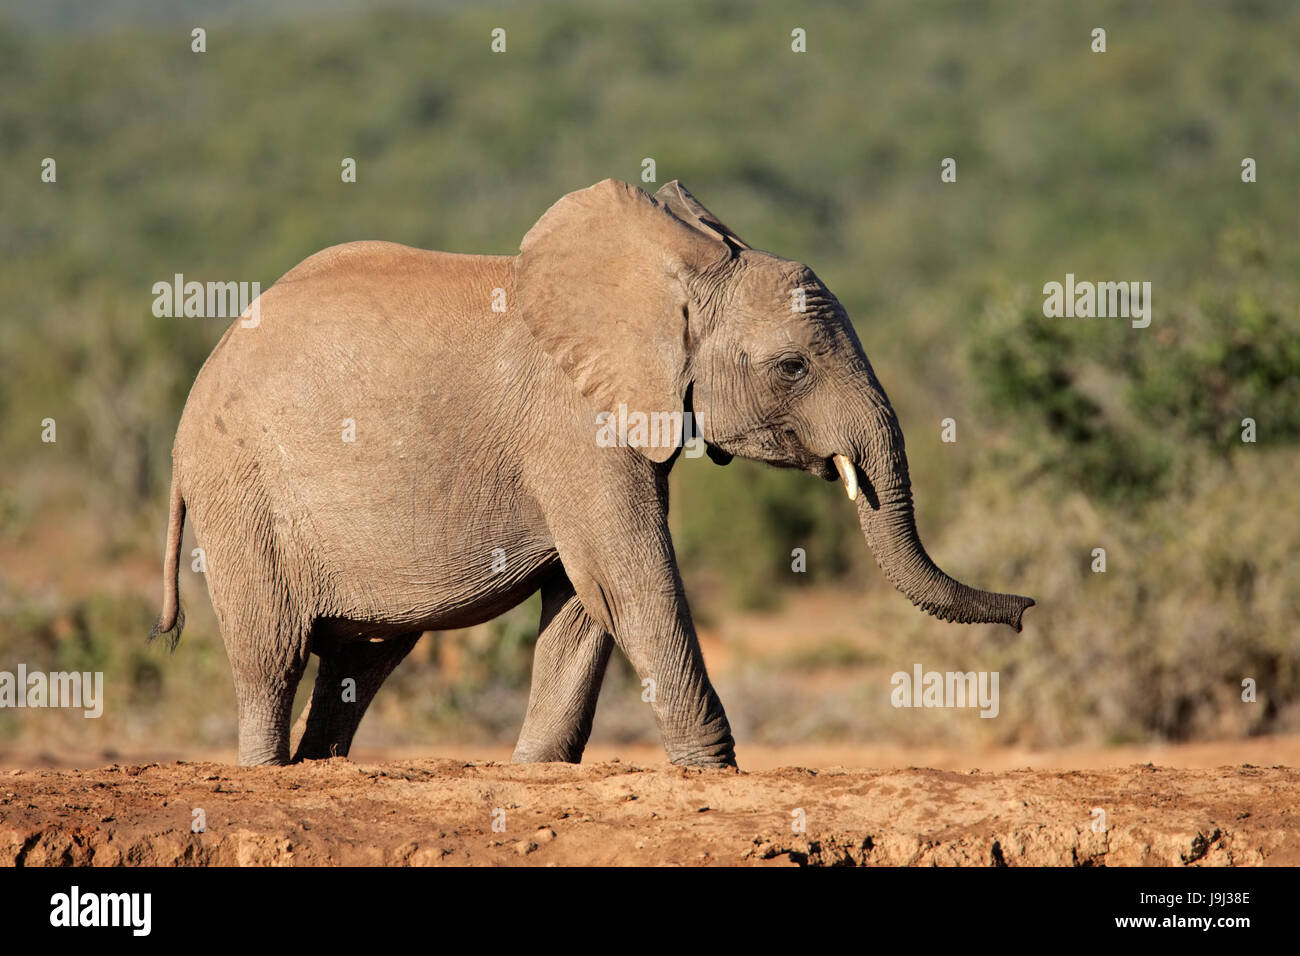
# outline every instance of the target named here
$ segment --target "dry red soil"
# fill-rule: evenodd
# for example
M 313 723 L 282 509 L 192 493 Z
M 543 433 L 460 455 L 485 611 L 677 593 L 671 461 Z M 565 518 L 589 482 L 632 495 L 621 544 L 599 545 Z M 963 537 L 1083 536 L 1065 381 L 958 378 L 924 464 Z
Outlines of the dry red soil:
M 607 759 L 579 766 L 533 765 L 462 759 L 333 760 L 283 768 L 238 768 L 227 763 L 174 761 L 78 769 L 0 770 L 0 864 L 19 865 L 838 865 L 1300 865 L 1300 770 L 1277 766 L 1200 766 L 1215 753 L 1186 751 L 1181 770 L 1140 763 L 1117 769 L 1046 769 L 1054 760 L 1037 760 L 1038 769 L 804 769 L 791 766 L 736 772 L 678 769 L 648 758 L 643 766 Z M 202 810 L 206 831 L 192 832 L 195 810 Z M 1105 811 L 1105 829 L 1094 829 L 1095 807 Z M 1216 747 L 1249 758 L 1241 744 Z

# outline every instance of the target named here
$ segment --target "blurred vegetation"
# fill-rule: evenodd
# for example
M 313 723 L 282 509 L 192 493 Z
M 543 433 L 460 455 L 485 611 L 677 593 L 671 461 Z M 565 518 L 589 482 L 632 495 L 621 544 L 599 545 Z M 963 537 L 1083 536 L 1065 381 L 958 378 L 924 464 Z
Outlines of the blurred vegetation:
M 1290 0 L 1183 4 L 978 2 L 784 5 L 776 0 L 514 6 L 141 2 L 0 7 L 0 303 L 0 667 L 103 666 L 118 707 L 99 723 L 105 740 L 170 721 L 224 743 L 233 738 L 233 694 L 200 576 L 184 576 L 191 626 L 175 659 L 141 646 L 157 597 L 172 437 L 188 388 L 225 321 L 153 318 L 151 284 L 172 277 L 270 282 L 310 253 L 335 243 L 373 237 L 449 251 L 507 253 L 559 195 L 609 176 L 639 183 L 643 157 L 655 158 L 659 183 L 678 177 L 752 244 L 810 263 L 846 305 L 906 430 L 922 534 L 940 563 L 965 581 L 1035 595 L 1023 636 L 933 622 L 881 587 L 838 488 L 745 462 L 683 461 L 674 472 L 673 528 L 696 618 L 709 625 L 740 609 L 775 610 L 792 587 L 870 584 L 879 645 L 869 653 L 834 640 L 781 659 L 793 670 L 880 660 L 1004 668 L 1004 720 L 979 722 L 979 732 L 1026 741 L 1133 740 L 1300 729 L 1293 701 L 1300 687 L 1297 452 L 1300 431 L 1300 268 L 1296 199 L 1300 173 L 1300 8 Z M 509 739 L 523 712 L 536 602 L 486 627 L 426 644 L 394 677 L 393 704 L 416 726 Z M 1151 281 L 1155 319 L 1141 331 L 1118 319 L 1045 319 L 1041 287 L 1070 271 L 1080 280 Z M 798 693 L 763 704 L 733 680 L 735 722 L 767 740 L 809 731 Z M 886 713 L 859 708 L 863 721 L 830 720 L 843 733 L 903 734 Z M 1243 676 L 1260 681 L 1261 705 L 1236 703 Z M 489 53 L 489 30 L 507 28 L 508 54 Z M 791 27 L 807 29 L 808 54 L 790 53 Z M 207 53 L 190 52 L 191 26 L 207 28 Z M 1088 570 L 1093 547 L 1111 555 L 1106 575 Z M 1108 29 L 1108 53 L 1090 53 L 1090 31 Z M 957 159 L 957 183 L 939 182 L 941 158 Z M 1259 182 L 1240 182 L 1242 157 L 1257 159 Z M 45 156 L 57 159 L 57 185 L 38 181 Z M 342 158 L 357 158 L 358 182 L 340 183 Z M 958 420 L 958 443 L 939 442 L 944 417 Z M 57 444 L 38 440 L 44 418 L 57 419 Z M 1240 442 L 1242 418 L 1257 421 L 1258 443 Z M 807 550 L 808 572 L 791 573 L 791 549 Z M 20 735 L 12 713 L 0 713 L 0 735 Z

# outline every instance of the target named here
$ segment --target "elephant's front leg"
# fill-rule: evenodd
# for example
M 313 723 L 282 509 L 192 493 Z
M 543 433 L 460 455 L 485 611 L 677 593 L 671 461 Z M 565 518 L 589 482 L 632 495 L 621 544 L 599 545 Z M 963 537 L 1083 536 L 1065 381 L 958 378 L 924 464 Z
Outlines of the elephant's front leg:
M 652 548 L 648 554 L 639 547 L 590 559 L 591 552 L 566 555 L 562 545 L 561 556 L 580 601 L 596 622 L 610 633 L 641 679 L 644 696 L 649 700 L 668 755 L 673 764 L 703 766 L 735 766 L 734 742 L 727 717 L 707 673 L 675 563 L 666 526 L 651 538 Z
M 708 676 L 688 608 L 678 582 L 676 600 L 650 600 L 615 625 L 616 641 L 630 660 L 648 694 L 667 754 L 673 764 L 687 766 L 736 767 L 734 741 L 726 714 Z
M 590 735 L 597 700 L 613 641 L 606 631 L 585 612 L 563 570 L 559 569 L 543 586 L 541 623 L 534 655 L 531 690 L 526 717 L 512 758 L 514 762 L 579 762 Z

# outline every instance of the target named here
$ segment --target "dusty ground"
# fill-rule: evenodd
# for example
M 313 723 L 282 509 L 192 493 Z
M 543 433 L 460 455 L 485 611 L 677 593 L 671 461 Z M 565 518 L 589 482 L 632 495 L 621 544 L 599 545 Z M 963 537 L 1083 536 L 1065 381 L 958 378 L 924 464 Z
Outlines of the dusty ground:
M 591 864 L 772 865 L 851 863 L 877 865 L 1300 865 L 1300 770 L 1242 762 L 1284 759 L 1294 764 L 1300 741 L 1287 739 L 1163 749 L 1153 755 L 1181 769 L 1137 763 L 1118 769 L 1005 769 L 1009 766 L 1110 766 L 1144 756 L 1142 751 L 1069 751 L 1040 755 L 1001 751 L 977 755 L 919 754 L 951 767 L 975 763 L 999 769 L 771 769 L 786 752 L 740 752 L 744 773 L 676 769 L 648 750 L 628 764 L 596 751 L 584 766 L 518 766 L 478 759 L 357 758 L 274 769 L 242 769 L 220 762 L 125 763 L 92 769 L 14 769 L 0 772 L 0 864 L 204 864 L 587 865 Z M 889 752 L 824 751 L 813 757 L 896 763 Z M 1106 831 L 1093 832 L 1093 807 L 1105 810 Z M 207 832 L 191 833 L 196 808 L 203 811 Z M 807 830 L 793 832 L 798 809 Z

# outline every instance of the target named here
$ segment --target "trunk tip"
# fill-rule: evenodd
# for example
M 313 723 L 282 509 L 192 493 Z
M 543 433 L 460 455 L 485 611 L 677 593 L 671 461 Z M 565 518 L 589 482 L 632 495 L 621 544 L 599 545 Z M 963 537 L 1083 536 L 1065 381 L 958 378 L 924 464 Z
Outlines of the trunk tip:
M 1013 612 L 1010 619 L 1007 623 L 1018 633 L 1022 631 L 1022 620 L 1025 610 L 1036 605 L 1035 599 L 1016 595 L 1012 595 L 1012 599 L 1014 607 Z

